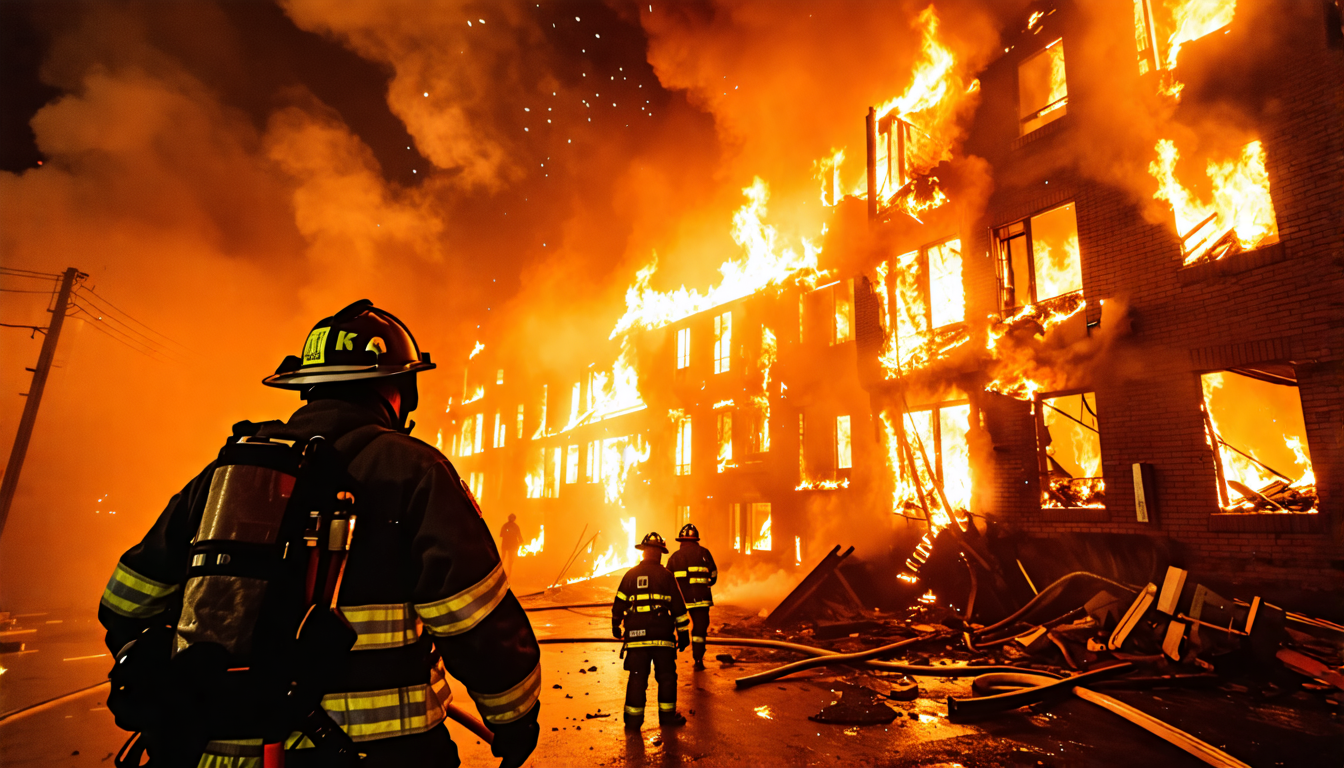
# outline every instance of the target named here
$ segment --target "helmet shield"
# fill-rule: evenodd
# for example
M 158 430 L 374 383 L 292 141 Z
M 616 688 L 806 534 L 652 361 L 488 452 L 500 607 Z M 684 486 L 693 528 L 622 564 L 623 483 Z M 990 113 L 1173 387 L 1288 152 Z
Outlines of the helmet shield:
M 429 354 L 420 351 L 408 327 L 389 312 L 374 307 L 370 300 L 361 299 L 318 323 L 309 333 L 300 356 L 288 356 L 274 374 L 262 380 L 265 385 L 285 389 L 303 389 L 314 385 L 382 378 L 433 369 Z

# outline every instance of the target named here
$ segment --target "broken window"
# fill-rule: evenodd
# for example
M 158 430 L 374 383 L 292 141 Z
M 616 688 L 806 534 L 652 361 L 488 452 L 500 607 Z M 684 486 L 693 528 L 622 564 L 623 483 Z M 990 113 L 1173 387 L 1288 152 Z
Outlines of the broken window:
M 690 417 L 681 417 L 677 423 L 676 458 L 676 475 L 681 476 L 689 475 L 691 471 L 692 449 L 692 423 Z
M 676 336 L 676 342 L 677 346 L 676 355 L 676 368 L 679 370 L 688 368 L 690 363 L 690 327 L 678 329 Z
M 718 472 L 722 472 L 727 468 L 733 466 L 732 416 L 731 412 L 718 413 L 717 415 Z
M 1081 262 L 1074 205 L 1067 203 L 998 229 L 996 235 L 999 252 L 1002 309 L 1006 313 L 1017 307 L 1044 302 L 1063 295 L 1082 291 Z
M 597 441 L 591 441 L 587 443 L 585 470 L 585 482 L 592 483 L 598 481 L 597 473 L 599 470 L 599 445 Z
M 955 238 L 900 255 L 891 276 L 896 308 L 895 338 L 898 363 L 902 366 L 916 365 L 927 359 L 933 347 L 941 347 L 940 340 L 953 335 L 955 330 L 949 327 L 963 322 L 965 318 L 965 300 L 962 273 L 961 240 Z
M 1020 135 L 1025 135 L 1065 115 L 1068 101 L 1064 53 L 1061 39 L 1056 39 L 1043 50 L 1021 62 L 1018 69 Z
M 767 399 L 762 396 L 753 398 L 753 406 L 750 413 L 751 419 L 751 427 L 749 436 L 750 442 L 749 452 L 754 454 L 767 453 L 770 449 L 769 426 L 769 405 Z
M 742 552 L 743 528 L 743 522 L 742 518 L 744 505 L 734 503 L 729 505 L 729 508 L 733 538 L 733 550 L 737 552 Z
M 835 438 L 835 465 L 837 469 L 848 469 L 852 467 L 851 443 L 851 417 L 847 415 L 841 415 L 836 417 Z
M 524 432 L 524 404 L 519 404 L 517 408 L 516 425 L 516 434 L 517 438 L 522 439 Z
M 690 505 L 677 505 L 677 521 L 676 526 L 679 532 L 683 527 L 691 522 L 690 515 Z
M 754 502 L 743 505 L 746 519 L 746 536 L 744 552 L 749 555 L 752 551 L 772 551 L 772 537 L 771 504 L 767 502 Z
M 897 492 L 898 514 L 924 518 L 925 506 L 939 528 L 952 522 L 942 503 L 943 495 L 960 518 L 969 512 L 971 485 L 968 436 L 970 419 L 970 405 L 965 403 L 950 403 L 910 412 L 904 415 L 904 429 L 898 436 L 897 454 L 899 485 Z
M 1105 504 L 1105 486 L 1102 474 L 1102 460 L 1100 434 L 1094 392 L 1083 392 L 1075 394 L 1038 397 L 1036 413 L 1041 481 L 1042 506 L 1048 508 L 1103 508 Z
M 853 281 L 846 279 L 832 286 L 831 294 L 833 309 L 833 315 L 831 345 L 837 345 L 853 340 L 854 306 Z
M 494 425 L 492 447 L 497 448 L 504 447 L 506 432 L 505 426 L 500 411 L 496 411 L 494 418 Z
M 715 336 L 714 351 L 714 374 L 728 372 L 730 365 L 731 333 L 731 312 L 726 312 L 714 317 L 714 332 Z
M 542 498 L 545 484 L 545 470 L 546 448 L 540 448 L 531 453 L 530 464 L 525 476 L 526 492 L 526 497 L 530 499 Z
M 497 373 L 496 382 L 497 385 L 503 385 L 504 381 L 504 369 L 497 369 Z
M 572 444 L 567 446 L 566 453 L 565 484 L 573 484 L 578 481 L 579 449 L 578 444 Z
M 544 498 L 557 498 L 559 493 L 563 456 L 561 447 L 555 447 L 548 452 L 544 449 L 546 465 L 545 487 Z
M 1153 20 L 1150 0 L 1133 0 L 1135 38 L 1138 61 L 1139 74 L 1143 75 L 1156 70 L 1158 66 L 1157 51 L 1157 40 Z
M 1283 513 L 1288 512 L 1318 512 L 1318 501 L 1296 376 L 1291 366 L 1279 365 L 1205 373 L 1201 377 L 1208 443 L 1219 448 L 1214 453 L 1220 507 L 1229 512 Z
M 483 437 L 484 417 L 483 413 L 477 413 L 474 418 L 474 446 L 473 453 L 481 453 L 483 449 Z

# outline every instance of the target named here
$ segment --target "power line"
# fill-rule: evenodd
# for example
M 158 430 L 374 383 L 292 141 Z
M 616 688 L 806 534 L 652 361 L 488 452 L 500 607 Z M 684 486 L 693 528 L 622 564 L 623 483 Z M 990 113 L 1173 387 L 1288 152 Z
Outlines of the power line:
M 14 324 L 0 323 L 0 327 L 24 329 L 27 329 L 46 333 L 47 328 L 39 326 L 26 325 Z
M 9 267 L 0 267 L 0 275 L 5 275 L 19 277 L 47 278 L 57 280 L 61 278 L 59 274 L 40 272 Z
M 10 293 L 33 294 L 50 294 L 54 292 L 54 290 L 28 290 L 20 289 L 0 288 L 0 292 Z
M 81 285 L 80 289 L 88 292 L 118 312 L 147 330 L 176 345 L 185 351 L 190 351 L 189 348 L 177 341 L 145 324 L 118 307 L 91 288 Z M 98 306 L 97 303 L 85 297 L 88 300 Z
M 141 346 L 136 346 L 133 338 L 126 336 L 118 336 L 113 333 L 114 329 L 107 328 L 99 324 L 97 320 L 90 315 L 90 319 L 95 320 L 88 325 L 95 330 L 108 336 L 114 340 L 141 354 L 161 362 L 177 362 L 174 360 L 167 360 L 155 354 L 156 350 L 142 348 Z M 78 309 L 88 315 L 88 311 L 78 307 Z
M 136 330 L 110 313 L 105 312 L 101 312 L 101 316 L 94 318 L 98 321 L 111 320 L 126 328 L 130 334 L 134 334 L 144 340 L 142 344 L 167 353 L 176 353 L 174 350 Z M 84 311 L 92 317 L 95 313 L 82 305 L 77 301 L 72 301 L 74 306 Z M 102 309 L 95 305 L 95 309 Z

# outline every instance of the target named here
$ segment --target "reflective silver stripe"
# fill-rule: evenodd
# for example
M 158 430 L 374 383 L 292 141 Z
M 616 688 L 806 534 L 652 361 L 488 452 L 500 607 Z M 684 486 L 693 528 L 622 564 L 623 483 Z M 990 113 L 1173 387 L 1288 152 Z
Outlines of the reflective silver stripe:
M 322 706 L 354 741 L 368 741 L 424 732 L 438 725 L 445 717 L 444 709 L 430 684 L 372 691 L 328 694 L 322 698 Z M 296 746 L 301 747 L 309 741 L 305 738 Z
M 664 647 L 675 648 L 675 641 L 667 640 L 649 640 L 647 641 L 628 642 L 626 646 L 628 648 L 657 647 Z
M 486 618 L 503 599 L 509 590 L 508 580 L 500 563 L 483 579 L 473 586 L 454 595 L 435 602 L 414 606 L 427 630 L 435 635 L 452 636 L 467 632 Z
M 500 725 L 515 721 L 528 713 L 539 699 L 541 687 L 541 668 L 540 663 L 519 683 L 506 691 L 495 694 L 487 694 L 468 690 L 483 718 L 490 724 Z
M 382 604 L 355 606 L 339 606 L 339 610 L 359 635 L 352 650 L 368 650 L 400 647 L 414 643 L 420 635 L 420 622 L 410 603 L 400 604 Z
M 179 585 L 155 581 L 138 573 L 119 562 L 104 592 L 100 602 L 110 610 L 122 616 L 130 618 L 146 618 L 157 614 L 167 609 L 171 602 L 173 594 L 178 591 Z

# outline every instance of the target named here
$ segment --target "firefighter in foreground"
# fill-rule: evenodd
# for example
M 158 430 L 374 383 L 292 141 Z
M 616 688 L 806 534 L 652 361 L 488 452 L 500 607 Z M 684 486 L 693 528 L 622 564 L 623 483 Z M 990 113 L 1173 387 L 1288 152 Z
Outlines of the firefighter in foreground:
M 462 683 L 493 734 L 492 750 L 504 766 L 520 766 L 536 747 L 541 679 L 539 648 L 525 612 L 511 592 L 491 535 L 472 496 L 445 456 L 410 435 L 406 417 L 418 405 L 417 373 L 435 368 L 402 322 L 364 299 L 317 323 L 298 358 L 291 355 L 263 384 L 299 392 L 306 403 L 285 422 L 239 423 L 216 459 L 175 496 L 142 541 L 122 556 L 102 598 L 99 612 L 115 662 L 109 704 L 119 726 L 137 733 L 118 756 L 118 765 L 139 765 L 146 751 L 153 766 L 240 768 L 267 766 L 457 766 L 457 749 L 443 723 L 452 710 L 445 672 Z
M 710 610 L 713 604 L 711 588 L 717 581 L 717 567 L 709 550 L 699 544 L 698 528 L 689 523 L 682 527 L 677 538 L 680 548 L 669 557 L 667 568 L 672 572 L 677 581 L 690 616 L 691 624 L 690 639 L 695 670 L 703 670 Z
M 616 594 L 612 611 L 613 635 L 623 641 L 624 669 L 630 673 L 625 700 L 624 721 L 626 729 L 637 730 L 643 725 L 650 666 L 658 683 L 659 723 L 664 726 L 685 725 L 686 719 L 676 709 L 676 653 L 686 649 L 690 641 L 687 629 L 690 619 L 675 578 L 661 563 L 661 557 L 669 551 L 662 537 L 655 532 L 647 534 L 637 548 L 643 551 L 643 560 L 625 574 Z

